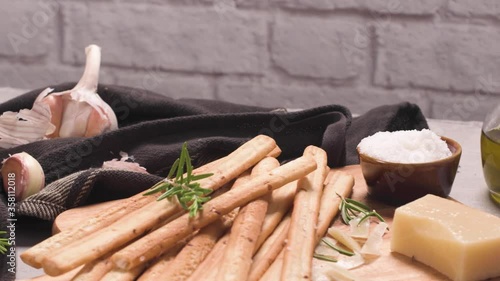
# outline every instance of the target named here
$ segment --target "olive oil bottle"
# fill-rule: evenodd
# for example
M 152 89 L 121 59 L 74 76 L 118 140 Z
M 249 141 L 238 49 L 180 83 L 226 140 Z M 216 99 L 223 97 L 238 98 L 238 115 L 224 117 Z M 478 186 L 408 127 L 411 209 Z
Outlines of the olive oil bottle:
M 483 123 L 481 139 L 481 147 L 482 163 L 485 180 L 490 191 L 491 198 L 500 206 L 500 105 L 497 104 L 493 110 L 488 113 Z
M 487 131 L 488 132 L 483 131 L 481 135 L 481 150 L 483 170 L 485 179 L 488 186 L 490 190 L 490 194 L 494 201 L 500 204 L 500 129 Z

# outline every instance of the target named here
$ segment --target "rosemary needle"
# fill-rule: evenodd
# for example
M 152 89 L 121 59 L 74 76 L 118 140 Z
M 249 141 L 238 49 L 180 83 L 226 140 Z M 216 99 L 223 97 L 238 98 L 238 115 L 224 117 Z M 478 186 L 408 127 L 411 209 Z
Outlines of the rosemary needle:
M 339 248 L 340 247 L 337 247 L 333 244 L 327 240 L 323 238 L 322 241 L 325 244 L 332 249 L 340 253 L 341 254 L 348 256 L 354 256 L 355 254 L 353 252 Z
M 332 262 L 337 262 L 338 260 L 331 256 L 325 255 L 314 253 L 313 256 L 314 258 L 325 261 Z
M 8 240 L 7 238 L 1 237 L 0 240 L 0 254 L 5 254 L 7 252 L 7 248 L 9 245 Z M 6 235 L 6 231 L 0 231 L 0 235 L 2 235 L 2 237 L 5 233 Z
M 382 216 L 368 206 L 360 202 L 353 199 L 347 198 L 342 197 L 341 195 L 337 194 L 341 199 L 341 203 L 339 207 L 341 214 L 342 220 L 345 224 L 349 224 L 349 220 L 350 221 L 362 213 L 362 217 L 358 223 L 358 225 L 367 219 L 371 217 L 375 217 L 382 222 L 385 221 Z
M 213 190 L 202 188 L 197 181 L 212 176 L 213 174 L 206 174 L 192 175 L 193 169 L 186 142 L 182 146 L 180 157 L 174 162 L 166 178 L 152 187 L 143 195 L 150 195 L 160 192 L 164 193 L 158 197 L 158 201 L 162 200 L 166 198 L 171 199 L 174 195 L 183 209 L 190 211 L 189 212 L 190 217 L 194 217 L 202 208 L 204 203 L 210 200 L 209 195 Z

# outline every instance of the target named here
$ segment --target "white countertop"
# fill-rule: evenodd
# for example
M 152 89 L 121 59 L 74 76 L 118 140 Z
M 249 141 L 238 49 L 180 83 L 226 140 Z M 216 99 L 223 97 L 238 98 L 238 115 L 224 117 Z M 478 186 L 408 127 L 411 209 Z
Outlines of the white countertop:
M 439 135 L 447 136 L 459 142 L 462 146 L 463 151 L 457 176 L 456 176 L 450 196 L 459 201 L 465 204 L 485 211 L 496 215 L 500 217 L 500 207 L 494 204 L 489 196 L 486 184 L 484 181 L 481 164 L 480 147 L 481 122 L 466 122 L 428 119 L 429 127 Z M 37 224 L 23 225 L 20 221 L 19 232 L 18 254 L 30 246 L 49 235 L 50 231 L 47 227 Z M 43 271 L 33 269 L 24 264 L 19 258 L 18 260 L 18 278 L 28 278 L 40 275 Z M 14 89 L 0 88 L 0 102 L 11 98 L 25 91 Z

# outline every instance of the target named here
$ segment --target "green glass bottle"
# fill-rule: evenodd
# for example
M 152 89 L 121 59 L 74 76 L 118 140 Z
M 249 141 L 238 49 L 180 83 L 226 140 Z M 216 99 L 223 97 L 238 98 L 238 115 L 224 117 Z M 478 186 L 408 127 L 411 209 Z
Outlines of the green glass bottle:
M 491 197 L 496 203 L 500 205 L 500 106 L 497 106 L 493 111 L 488 114 L 483 124 L 481 139 L 481 149 L 482 163 L 485 180 L 489 188 Z

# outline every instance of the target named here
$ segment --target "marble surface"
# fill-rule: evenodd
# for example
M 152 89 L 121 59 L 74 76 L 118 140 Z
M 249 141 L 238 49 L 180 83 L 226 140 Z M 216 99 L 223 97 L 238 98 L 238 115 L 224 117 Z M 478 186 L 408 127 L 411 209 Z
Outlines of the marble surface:
M 480 143 L 481 122 L 465 122 L 442 120 L 435 120 L 429 119 L 429 127 L 438 134 L 449 137 L 456 140 L 462 145 L 463 151 L 459 169 L 450 196 L 459 201 L 465 204 L 488 212 L 500 217 L 500 207 L 494 204 L 492 200 L 489 198 L 486 184 L 485 184 L 481 166 Z M 21 253 L 30 246 L 42 240 L 50 235 L 50 225 L 46 223 L 29 219 L 22 221 L 18 221 L 17 236 L 18 250 L 18 254 Z M 40 275 L 43 271 L 30 268 L 18 258 L 18 279 L 28 278 Z M 0 103 L 26 91 L 16 89 L 4 88 L 0 88 Z

